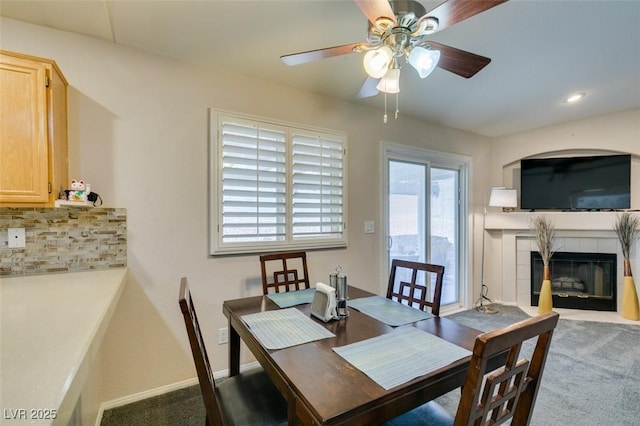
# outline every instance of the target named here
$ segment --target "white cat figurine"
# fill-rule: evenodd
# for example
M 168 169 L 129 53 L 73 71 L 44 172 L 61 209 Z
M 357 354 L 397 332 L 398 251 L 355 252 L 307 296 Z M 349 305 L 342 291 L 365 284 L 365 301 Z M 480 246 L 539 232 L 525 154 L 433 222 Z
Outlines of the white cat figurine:
M 86 201 L 87 197 L 86 186 L 84 180 L 79 180 L 73 179 L 71 182 L 71 190 L 69 193 L 69 201 Z

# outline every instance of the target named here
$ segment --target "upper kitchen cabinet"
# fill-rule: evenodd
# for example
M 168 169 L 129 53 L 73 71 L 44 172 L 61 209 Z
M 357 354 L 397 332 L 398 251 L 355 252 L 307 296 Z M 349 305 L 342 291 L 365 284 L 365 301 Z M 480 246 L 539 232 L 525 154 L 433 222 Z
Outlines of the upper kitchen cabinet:
M 0 206 L 30 206 L 34 207 L 53 206 L 60 190 L 68 186 L 67 96 L 67 81 L 53 60 L 0 50 Z

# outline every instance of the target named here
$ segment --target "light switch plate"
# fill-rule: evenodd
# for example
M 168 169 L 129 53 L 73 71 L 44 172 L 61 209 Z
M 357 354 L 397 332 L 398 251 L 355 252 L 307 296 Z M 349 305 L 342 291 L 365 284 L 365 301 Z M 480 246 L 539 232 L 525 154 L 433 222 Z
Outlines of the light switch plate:
M 366 234 L 370 234 L 375 232 L 375 226 L 374 221 L 364 221 L 364 233 Z
M 24 248 L 26 245 L 25 228 L 8 228 L 8 248 Z

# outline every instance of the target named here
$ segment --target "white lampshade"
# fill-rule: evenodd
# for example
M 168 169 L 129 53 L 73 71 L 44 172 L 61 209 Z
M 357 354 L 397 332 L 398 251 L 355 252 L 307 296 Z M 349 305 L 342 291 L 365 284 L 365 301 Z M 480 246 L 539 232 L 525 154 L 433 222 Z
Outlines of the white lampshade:
M 515 189 L 500 187 L 491 188 L 488 206 L 493 207 L 513 208 L 517 207 L 517 190 Z
M 420 46 L 416 46 L 411 51 L 408 58 L 409 62 L 417 71 L 420 77 L 424 78 L 432 72 L 438 63 L 440 56 L 440 51 L 424 48 Z
M 363 65 L 366 72 L 371 78 L 382 78 L 387 72 L 390 64 L 393 58 L 393 54 L 390 48 L 386 46 L 383 46 L 377 49 L 368 51 L 364 56 L 363 61 Z
M 399 87 L 400 69 L 398 68 L 393 68 L 388 70 L 388 71 L 380 81 L 376 87 L 379 91 L 390 94 L 399 93 L 400 89 Z

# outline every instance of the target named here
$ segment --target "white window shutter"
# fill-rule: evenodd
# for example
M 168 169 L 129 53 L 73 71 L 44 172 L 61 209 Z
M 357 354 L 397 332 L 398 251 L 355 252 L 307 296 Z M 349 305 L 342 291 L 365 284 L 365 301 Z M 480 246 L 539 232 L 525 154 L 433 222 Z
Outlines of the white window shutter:
M 221 128 L 222 150 L 222 219 L 221 230 L 223 243 L 283 241 L 286 236 L 286 134 L 283 130 L 266 126 L 228 121 L 223 121 Z
M 344 152 L 343 140 L 332 135 L 307 132 L 293 131 L 292 136 L 292 236 L 293 240 L 306 239 L 342 239 L 344 224 L 343 214 Z

